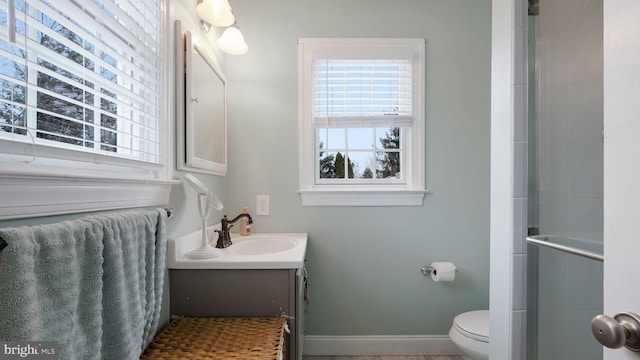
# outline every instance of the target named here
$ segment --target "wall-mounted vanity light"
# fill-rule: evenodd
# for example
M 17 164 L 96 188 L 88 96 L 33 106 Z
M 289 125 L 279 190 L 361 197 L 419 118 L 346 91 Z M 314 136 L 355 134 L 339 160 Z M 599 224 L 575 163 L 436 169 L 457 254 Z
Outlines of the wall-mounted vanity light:
M 248 50 L 248 46 L 245 41 L 243 35 L 237 25 L 237 23 L 235 23 L 226 29 L 222 35 L 217 41 L 217 44 L 220 49 L 227 53 L 235 55 L 241 55 L 245 54 Z
M 198 16 L 199 16 L 201 21 L 205 21 L 211 25 L 224 27 L 232 25 L 235 21 L 235 19 L 232 13 L 228 0 L 198 0 L 196 8 Z
M 212 25 L 220 27 L 225 27 L 230 26 L 224 32 L 222 36 L 217 40 L 217 44 L 220 49 L 225 52 L 234 55 L 240 55 L 244 54 L 248 51 L 248 47 L 241 32 L 238 27 L 233 14 L 228 0 L 198 0 L 196 10 L 200 20 L 202 30 L 207 33 Z

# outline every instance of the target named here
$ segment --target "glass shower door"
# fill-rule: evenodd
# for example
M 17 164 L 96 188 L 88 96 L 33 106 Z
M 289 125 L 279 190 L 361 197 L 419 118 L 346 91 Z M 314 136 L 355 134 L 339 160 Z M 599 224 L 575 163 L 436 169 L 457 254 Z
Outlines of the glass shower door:
M 603 243 L 603 28 L 603 0 L 529 0 L 530 10 L 529 23 L 529 168 L 528 222 L 530 231 L 532 241 L 528 245 L 528 322 L 527 333 L 528 360 L 602 360 L 602 347 L 591 335 L 590 321 L 593 316 L 602 313 L 603 292 L 602 285 L 603 264 L 600 260 L 582 256 L 584 252 L 601 255 Z
M 603 277 L 602 244 L 586 242 L 568 239 L 543 236 L 532 236 L 527 238 L 528 242 L 528 336 L 528 360 L 602 360 L 602 347 L 591 334 L 591 319 L 603 311 L 603 290 L 602 283 Z

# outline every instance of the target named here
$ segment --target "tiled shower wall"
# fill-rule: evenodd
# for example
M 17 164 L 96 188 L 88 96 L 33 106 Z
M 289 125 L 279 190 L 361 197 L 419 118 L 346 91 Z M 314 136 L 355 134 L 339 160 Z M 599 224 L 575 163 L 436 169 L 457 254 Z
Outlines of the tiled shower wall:
M 538 86 L 540 95 L 538 143 L 539 165 L 538 177 L 539 207 L 539 226 L 541 233 L 587 242 L 602 243 L 603 233 L 603 66 L 602 33 L 603 5 L 602 0 L 581 0 L 559 1 L 540 0 L 537 48 L 539 67 Z

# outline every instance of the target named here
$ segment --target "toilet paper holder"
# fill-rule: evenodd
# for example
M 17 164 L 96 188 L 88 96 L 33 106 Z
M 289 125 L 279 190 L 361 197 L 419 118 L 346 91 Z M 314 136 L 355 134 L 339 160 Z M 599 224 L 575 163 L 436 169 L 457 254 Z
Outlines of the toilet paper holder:
M 425 265 L 421 267 L 421 272 L 422 272 L 424 276 L 431 276 L 432 273 L 434 269 L 433 267 L 426 265 Z M 458 271 L 457 267 L 455 270 L 456 274 Z

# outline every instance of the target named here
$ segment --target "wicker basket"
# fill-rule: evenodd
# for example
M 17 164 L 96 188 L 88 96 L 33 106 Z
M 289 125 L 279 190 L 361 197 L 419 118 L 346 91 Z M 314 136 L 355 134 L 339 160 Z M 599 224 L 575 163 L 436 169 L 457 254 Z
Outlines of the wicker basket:
M 270 360 L 279 360 L 283 354 L 285 318 L 259 318 L 182 318 L 172 320 L 169 326 L 158 335 L 142 354 L 140 359 L 150 360 L 177 359 L 238 359 L 249 360 L 253 359 Z

